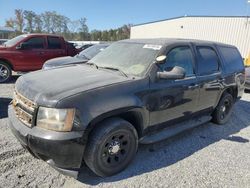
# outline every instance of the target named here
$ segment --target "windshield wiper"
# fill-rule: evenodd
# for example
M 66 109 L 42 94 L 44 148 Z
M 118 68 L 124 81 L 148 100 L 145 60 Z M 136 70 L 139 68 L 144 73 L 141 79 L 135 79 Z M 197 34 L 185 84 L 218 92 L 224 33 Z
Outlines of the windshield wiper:
M 118 71 L 123 75 L 126 77 L 128 77 L 128 75 L 124 72 L 121 70 L 117 68 L 112 67 L 108 67 L 104 66 L 105 67 L 98 67 L 100 68 L 107 69 L 111 70 Z
M 90 65 L 94 65 L 97 69 L 99 68 L 95 63 L 91 62 L 87 62 L 86 64 Z

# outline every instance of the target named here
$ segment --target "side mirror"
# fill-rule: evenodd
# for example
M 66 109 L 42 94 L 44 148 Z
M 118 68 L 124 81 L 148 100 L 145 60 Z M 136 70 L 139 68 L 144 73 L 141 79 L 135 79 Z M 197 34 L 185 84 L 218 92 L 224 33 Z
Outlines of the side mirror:
M 18 49 L 27 49 L 28 48 L 28 44 L 26 43 L 21 43 L 15 48 Z
M 157 72 L 157 77 L 160 79 L 184 79 L 185 77 L 185 69 L 181 67 L 177 66 L 175 66 L 171 71 Z
M 162 55 L 160 57 L 159 55 L 156 59 L 156 63 L 160 63 L 158 64 L 164 63 L 167 57 L 168 56 Z

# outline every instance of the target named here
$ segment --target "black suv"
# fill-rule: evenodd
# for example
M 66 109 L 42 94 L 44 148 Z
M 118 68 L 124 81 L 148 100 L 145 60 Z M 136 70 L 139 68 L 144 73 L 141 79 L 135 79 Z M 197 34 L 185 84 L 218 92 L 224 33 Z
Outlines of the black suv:
M 176 39 L 144 39 L 140 40 L 125 40 L 114 43 L 92 59 L 86 64 L 72 66 L 49 70 L 39 71 L 21 76 L 16 82 L 13 102 L 9 107 L 9 125 L 15 135 L 22 145 L 30 151 L 34 156 L 43 160 L 63 173 L 76 177 L 81 166 L 85 162 L 89 168 L 99 176 L 110 176 L 123 170 L 135 156 L 139 143 L 146 144 L 162 140 L 186 130 L 202 124 L 211 120 L 218 124 L 225 124 L 230 117 L 234 103 L 243 95 L 245 78 L 242 58 L 236 47 L 219 43 L 192 40 Z

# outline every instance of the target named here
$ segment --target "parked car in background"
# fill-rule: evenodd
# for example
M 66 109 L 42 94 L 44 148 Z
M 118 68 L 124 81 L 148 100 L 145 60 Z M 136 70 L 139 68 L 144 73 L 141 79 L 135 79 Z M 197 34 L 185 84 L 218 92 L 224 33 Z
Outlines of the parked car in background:
M 8 39 L 0 39 L 0 46 L 4 44 L 4 43 L 8 41 Z
M 13 103 L 8 109 L 9 125 L 13 133 L 24 147 L 35 156 L 45 161 L 60 171 L 72 176 L 76 177 L 83 163 L 87 165 L 93 172 L 100 176 L 111 176 L 125 169 L 133 159 L 138 149 L 138 143 L 147 144 L 159 141 L 175 135 L 186 130 L 200 125 L 211 120 L 217 124 L 225 124 L 230 118 L 234 104 L 242 95 L 244 91 L 245 73 L 242 57 L 236 47 L 224 44 L 211 42 L 179 39 L 135 39 L 116 42 L 84 64 L 64 67 L 47 71 L 38 71 L 21 76 L 16 82 Z
M 76 64 L 85 63 L 91 59 L 100 52 L 102 51 L 110 45 L 109 43 L 104 43 L 106 44 L 97 44 L 90 47 L 84 50 L 80 53 L 73 57 L 68 56 L 66 57 L 62 57 L 51 59 L 45 62 L 44 66 L 43 64 L 43 69 L 48 69 L 57 67 L 62 66 Z
M 77 49 L 81 51 L 82 51 L 94 45 L 95 44 L 83 44 L 85 45 L 76 46 Z
M 245 67 L 245 77 L 246 75 L 245 88 L 246 90 L 250 91 L 250 67 Z
M 21 35 L 5 42 L 3 46 L 0 46 L 0 83 L 8 81 L 12 74 L 12 71 L 21 72 L 26 72 L 33 71 L 41 69 L 45 61 L 56 57 L 67 56 L 73 56 L 78 53 L 77 49 L 71 44 L 65 41 L 63 37 L 55 35 L 47 34 L 29 34 L 25 35 Z

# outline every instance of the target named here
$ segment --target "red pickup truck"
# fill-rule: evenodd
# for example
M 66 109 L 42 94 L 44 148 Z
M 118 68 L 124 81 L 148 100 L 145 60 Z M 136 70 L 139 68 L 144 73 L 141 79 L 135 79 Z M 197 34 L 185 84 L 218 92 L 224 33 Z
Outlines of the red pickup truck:
M 70 43 L 65 41 L 63 37 L 55 35 L 47 34 L 24 34 L 26 35 L 21 35 L 5 42 L 0 48 L 0 83 L 8 81 L 12 75 L 12 71 L 21 72 L 26 72 L 33 71 L 41 69 L 43 65 L 47 60 L 58 57 L 65 56 L 73 56 L 80 52 Z

